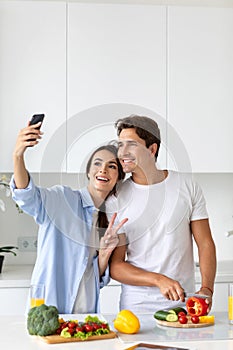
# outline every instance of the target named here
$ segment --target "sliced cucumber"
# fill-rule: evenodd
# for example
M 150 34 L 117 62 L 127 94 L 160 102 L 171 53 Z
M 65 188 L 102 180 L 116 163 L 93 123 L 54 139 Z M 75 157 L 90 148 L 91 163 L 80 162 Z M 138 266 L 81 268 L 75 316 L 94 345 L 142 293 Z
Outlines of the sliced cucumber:
M 171 313 L 167 311 L 161 310 L 157 311 L 154 315 L 154 319 L 155 317 L 156 319 L 170 322 L 176 322 L 178 320 L 178 316 L 174 313 Z
M 187 314 L 187 312 L 184 308 L 180 307 L 175 307 L 177 308 L 169 309 L 168 312 L 178 315 L 179 312 L 185 312 L 183 313 Z

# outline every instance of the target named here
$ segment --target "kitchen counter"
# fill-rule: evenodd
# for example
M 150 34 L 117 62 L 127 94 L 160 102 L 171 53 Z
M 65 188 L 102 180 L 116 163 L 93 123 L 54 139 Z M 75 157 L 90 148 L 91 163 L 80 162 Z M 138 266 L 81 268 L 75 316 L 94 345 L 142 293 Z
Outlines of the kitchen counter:
M 192 350 L 221 350 L 233 350 L 233 326 L 229 325 L 227 321 L 227 317 L 226 313 L 218 313 L 215 315 L 216 319 L 216 323 L 214 326 L 206 327 L 204 334 L 209 334 L 209 338 L 203 336 L 199 339 L 195 338 L 193 329 L 183 329 L 185 334 L 184 341 L 180 336 L 179 341 L 169 341 L 169 334 L 174 334 L 178 329 L 163 327 L 163 330 L 159 329 L 159 334 L 164 334 L 164 341 L 159 340 L 155 339 L 152 341 L 147 340 L 149 332 L 154 331 L 154 337 L 156 337 L 156 333 L 158 329 L 154 320 L 151 320 L 151 315 L 143 315 L 139 316 L 140 322 L 143 316 L 145 321 L 146 316 L 148 320 L 141 329 L 137 335 L 127 335 L 129 341 L 125 342 L 118 338 L 107 340 L 74 343 L 58 344 L 46 344 L 39 339 L 28 334 L 26 327 L 26 320 L 24 316 L 5 316 L 0 318 L 0 341 L 1 349 L 8 350 L 16 349 L 18 348 L 26 350 L 50 350 L 67 350 L 71 349 L 88 350 L 108 350 L 112 349 L 117 350 L 121 350 L 126 349 L 132 345 L 138 343 L 137 339 L 149 343 L 182 347 Z M 218 340 L 211 338 L 211 333 L 218 337 L 220 330 L 224 330 L 226 338 Z M 106 315 L 105 317 L 112 327 L 111 321 L 113 320 L 114 316 L 112 315 Z M 201 334 L 200 332 L 196 332 L 197 336 Z M 77 314 L 75 318 L 79 318 Z
M 33 268 L 33 265 L 4 265 L 2 271 L 0 275 L 0 288 L 26 288 L 30 286 L 30 281 Z

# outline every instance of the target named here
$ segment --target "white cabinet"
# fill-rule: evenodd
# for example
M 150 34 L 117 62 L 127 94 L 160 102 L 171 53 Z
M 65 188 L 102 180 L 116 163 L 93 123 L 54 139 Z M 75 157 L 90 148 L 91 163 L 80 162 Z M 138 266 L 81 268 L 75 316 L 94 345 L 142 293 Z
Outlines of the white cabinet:
M 211 314 L 213 314 L 216 312 L 228 312 L 228 283 L 215 283 L 214 288 L 213 302 L 211 310 Z M 196 286 L 196 290 L 199 290 L 200 288 L 200 284 L 197 284 Z
M 113 126 L 114 121 L 120 117 L 138 113 L 151 115 L 155 112 L 161 115 L 164 142 L 166 143 L 166 61 L 166 8 L 162 6 L 115 4 L 99 4 L 69 3 L 68 8 L 68 97 L 68 123 L 67 127 L 68 147 L 68 172 L 76 172 L 84 169 L 78 158 L 82 158 L 85 164 L 84 156 L 101 143 L 116 138 L 116 132 Z M 77 157 L 78 153 L 82 157 Z
M 25 126 L 33 114 L 40 113 L 45 113 L 44 130 L 45 134 L 40 144 L 33 149 L 29 149 L 26 153 L 27 164 L 29 171 L 60 171 L 59 159 L 65 156 L 65 147 L 66 143 L 65 134 L 66 110 L 66 7 L 65 3 L 37 1 L 0 1 L 0 8 L 0 119 L 1 125 L 0 150 L 0 171 L 12 171 L 12 153 L 19 130 Z M 60 138 L 55 143 L 53 139 L 55 132 L 59 133 Z
M 216 7 L 188 7 L 171 6 L 168 13 L 168 122 L 174 127 L 188 152 L 194 172 L 233 172 L 233 159 L 232 155 L 233 141 L 232 133 L 233 125 L 233 100 L 232 96 L 233 86 L 233 42 L 232 38 L 233 28 L 233 9 Z M 176 141 L 168 131 L 168 148 L 173 150 L 176 146 Z M 184 161 L 179 170 L 189 170 Z
M 26 308 L 29 289 L 25 287 L 26 288 L 0 288 L 0 315 L 25 315 L 26 313 Z
M 120 311 L 119 309 L 119 305 L 121 289 L 121 285 L 120 283 L 115 281 L 111 281 L 107 286 L 101 289 L 100 294 L 100 310 L 102 314 L 116 314 Z

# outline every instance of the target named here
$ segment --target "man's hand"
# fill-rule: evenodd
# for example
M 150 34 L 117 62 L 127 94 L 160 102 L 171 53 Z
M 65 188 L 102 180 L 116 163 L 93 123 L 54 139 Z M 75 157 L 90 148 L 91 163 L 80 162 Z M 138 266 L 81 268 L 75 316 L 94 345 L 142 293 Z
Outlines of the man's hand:
M 178 281 L 172 279 L 165 276 L 161 274 L 160 276 L 159 274 L 158 286 L 162 295 L 167 299 L 170 300 L 177 301 L 179 300 L 183 302 L 185 301 L 184 290 Z
M 198 291 L 195 293 L 202 295 L 206 295 L 209 297 L 205 299 L 205 301 L 208 305 L 207 313 L 209 313 L 212 307 L 212 295 L 213 295 L 211 291 L 210 292 L 209 288 L 205 288 L 203 287 Z

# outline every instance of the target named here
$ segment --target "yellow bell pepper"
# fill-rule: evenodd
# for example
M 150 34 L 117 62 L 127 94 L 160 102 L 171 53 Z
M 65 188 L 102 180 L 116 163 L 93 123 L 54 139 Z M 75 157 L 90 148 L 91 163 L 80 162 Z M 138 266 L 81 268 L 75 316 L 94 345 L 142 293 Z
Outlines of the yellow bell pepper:
M 213 324 L 215 323 L 215 319 L 214 315 L 208 315 L 206 316 L 199 316 L 199 322 L 202 323 L 213 323 Z
M 140 328 L 140 323 L 138 318 L 134 313 L 129 310 L 121 310 L 117 315 L 116 319 L 114 321 L 114 326 L 116 330 L 122 333 L 129 334 L 133 334 L 138 332 Z

